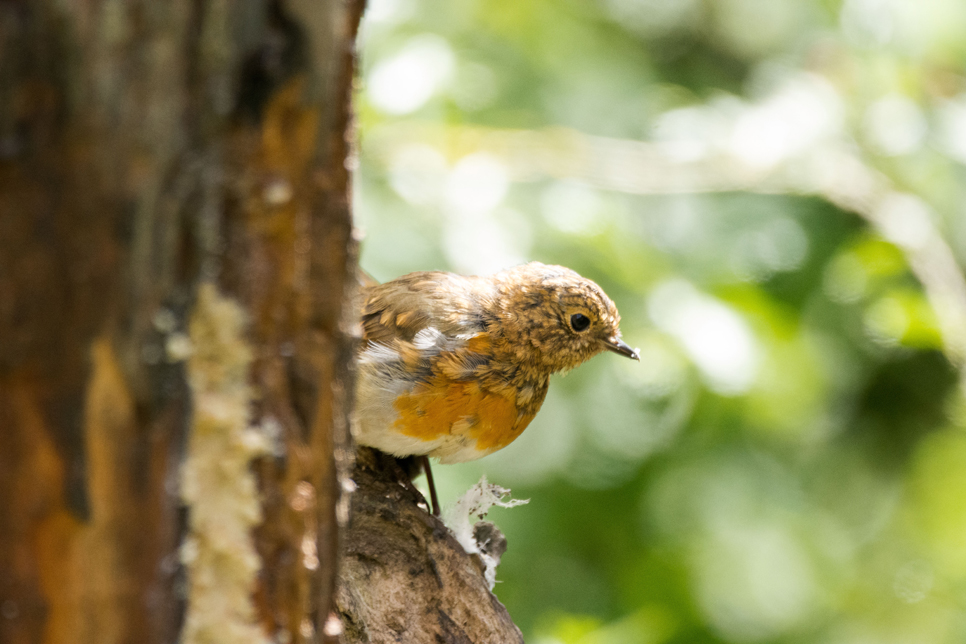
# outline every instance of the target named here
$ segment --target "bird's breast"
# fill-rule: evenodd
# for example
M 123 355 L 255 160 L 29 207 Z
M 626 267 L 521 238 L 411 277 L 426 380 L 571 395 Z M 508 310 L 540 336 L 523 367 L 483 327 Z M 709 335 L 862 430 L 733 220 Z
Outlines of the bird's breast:
M 475 459 L 502 448 L 518 437 L 531 421 L 543 399 L 547 383 L 516 383 L 510 378 L 511 372 L 490 359 L 488 339 L 483 335 L 465 338 L 456 344 L 428 333 L 412 342 L 370 346 L 361 355 L 357 394 L 356 438 L 359 442 L 399 456 L 425 454 L 437 457 L 443 462 L 457 462 Z
M 451 444 L 443 445 L 433 453 L 444 461 L 467 460 L 491 453 L 509 444 L 526 428 L 533 416 L 522 411 L 516 403 L 514 397 L 488 390 L 475 381 L 456 382 L 440 379 L 416 386 L 412 391 L 397 397 L 394 403 L 397 415 L 392 427 L 401 434 L 429 442 L 451 438 Z

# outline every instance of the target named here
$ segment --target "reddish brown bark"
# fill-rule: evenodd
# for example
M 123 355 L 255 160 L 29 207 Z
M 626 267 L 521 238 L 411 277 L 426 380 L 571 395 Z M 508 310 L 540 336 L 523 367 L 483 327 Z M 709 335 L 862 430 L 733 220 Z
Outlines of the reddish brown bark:
M 292 643 L 312 639 L 324 624 L 334 588 L 337 546 L 338 468 L 349 468 L 347 419 L 351 345 L 341 320 L 354 265 L 346 166 L 353 42 L 362 2 L 322 2 L 58 2 L 0 2 L 0 534 L 0 642 L 174 642 L 180 632 L 184 609 L 184 574 L 177 551 L 186 526 L 177 488 L 192 406 L 183 360 L 171 345 L 185 332 L 200 283 L 213 283 L 248 314 L 247 340 L 251 347 L 252 424 L 276 431 L 275 453 L 257 460 L 264 519 L 254 539 L 262 565 L 255 594 L 257 619 L 266 634 L 290 633 Z M 315 541 L 318 565 L 305 555 Z

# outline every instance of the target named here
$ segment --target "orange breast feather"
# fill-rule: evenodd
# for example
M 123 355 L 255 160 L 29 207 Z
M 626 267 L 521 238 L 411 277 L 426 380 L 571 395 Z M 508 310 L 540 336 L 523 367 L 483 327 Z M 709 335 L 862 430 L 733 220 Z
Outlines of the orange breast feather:
M 417 385 L 412 391 L 397 398 L 394 405 L 399 415 L 394 425 L 401 433 L 427 441 L 435 440 L 450 435 L 456 438 L 473 440 L 478 451 L 487 453 L 500 449 L 511 442 L 526 428 L 533 416 L 520 414 L 514 401 L 500 394 L 487 391 L 474 381 L 453 381 L 438 375 L 428 382 Z

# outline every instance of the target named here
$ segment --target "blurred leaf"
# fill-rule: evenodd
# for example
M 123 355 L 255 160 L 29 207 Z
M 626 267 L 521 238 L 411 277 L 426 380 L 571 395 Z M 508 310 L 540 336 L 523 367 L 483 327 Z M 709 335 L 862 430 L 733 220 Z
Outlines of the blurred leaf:
M 966 5 L 958 0 L 720 0 L 532 0 L 372 0 L 364 30 L 363 83 L 356 100 L 361 142 L 355 199 L 358 223 L 365 232 L 361 263 L 379 278 L 436 268 L 481 273 L 526 259 L 564 264 L 597 281 L 619 305 L 624 338 L 642 350 L 640 365 L 606 354 L 553 383 L 544 408 L 518 442 L 481 461 L 435 469 L 444 499 L 456 497 L 484 473 L 531 504 L 491 515 L 510 539 L 495 589 L 528 639 L 543 644 L 754 642 L 783 644 L 915 641 L 948 644 L 966 639 L 966 505 L 966 405 L 955 360 L 941 353 L 951 322 L 943 307 L 961 300 L 962 277 L 924 250 L 935 240 L 951 256 L 966 258 L 966 73 Z

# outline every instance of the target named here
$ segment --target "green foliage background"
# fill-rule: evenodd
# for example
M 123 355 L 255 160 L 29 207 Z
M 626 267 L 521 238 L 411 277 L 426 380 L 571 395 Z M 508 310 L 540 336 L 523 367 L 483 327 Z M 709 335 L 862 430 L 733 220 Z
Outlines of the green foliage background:
M 483 274 L 527 260 L 564 264 L 599 282 L 622 311 L 624 338 L 643 352 L 640 365 L 606 354 L 554 382 L 542 412 L 517 443 L 479 462 L 436 468 L 444 501 L 452 501 L 484 473 L 530 505 L 490 513 L 510 539 L 495 589 L 530 642 L 545 644 L 748 642 L 800 643 L 959 642 L 966 640 L 966 418 L 962 397 L 962 272 L 941 270 L 943 256 L 966 258 L 963 165 L 966 160 L 966 2 L 949 0 L 371 0 L 362 33 L 363 80 L 357 99 L 361 143 L 355 196 L 365 267 L 380 280 L 431 268 Z

